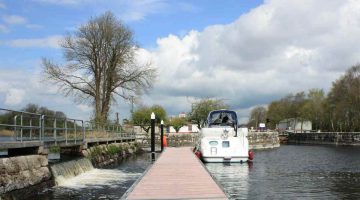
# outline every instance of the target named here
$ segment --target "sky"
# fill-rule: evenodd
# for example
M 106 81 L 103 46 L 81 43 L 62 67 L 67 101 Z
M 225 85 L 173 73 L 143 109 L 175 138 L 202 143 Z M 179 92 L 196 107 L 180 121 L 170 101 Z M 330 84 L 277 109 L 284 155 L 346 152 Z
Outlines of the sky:
M 190 112 L 191 103 L 202 98 L 212 98 L 223 99 L 232 109 L 237 111 L 242 123 L 246 122 L 251 109 L 259 105 L 264 106 L 288 94 L 318 88 L 329 91 L 333 82 L 343 74 L 347 69 L 360 62 L 360 0 L 267 0 L 263 1 L 251 0 L 199 0 L 195 1 L 177 0 L 47 0 L 0 0 L 0 108 L 19 110 L 29 103 L 33 103 L 63 112 L 69 117 L 88 120 L 92 114 L 92 109 L 89 105 L 75 103 L 73 97 L 65 97 L 59 92 L 57 87 L 45 81 L 42 74 L 41 58 L 47 58 L 59 63 L 64 61 L 63 52 L 58 43 L 64 35 L 76 31 L 80 25 L 85 23 L 92 17 L 98 16 L 110 10 L 134 32 L 135 39 L 140 48 L 137 51 L 137 59 L 150 62 L 159 73 L 152 89 L 138 99 L 138 104 L 149 105 L 157 104 L 163 106 L 170 115 L 177 115 L 181 112 Z M 119 112 L 121 118 L 129 118 L 130 103 L 118 98 L 117 103 L 113 105 L 111 116 L 115 116 L 115 112 Z

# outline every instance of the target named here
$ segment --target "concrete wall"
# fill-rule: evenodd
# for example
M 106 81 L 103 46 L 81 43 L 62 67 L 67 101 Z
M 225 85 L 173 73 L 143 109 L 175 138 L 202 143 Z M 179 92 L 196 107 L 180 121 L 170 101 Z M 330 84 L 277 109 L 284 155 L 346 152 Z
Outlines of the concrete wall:
M 353 145 L 355 146 L 360 145 L 360 133 L 358 132 L 350 132 L 346 133 L 342 132 L 319 132 L 321 133 L 315 132 L 317 133 L 289 133 L 288 139 L 288 143 L 303 144 L 322 144 L 343 145 Z

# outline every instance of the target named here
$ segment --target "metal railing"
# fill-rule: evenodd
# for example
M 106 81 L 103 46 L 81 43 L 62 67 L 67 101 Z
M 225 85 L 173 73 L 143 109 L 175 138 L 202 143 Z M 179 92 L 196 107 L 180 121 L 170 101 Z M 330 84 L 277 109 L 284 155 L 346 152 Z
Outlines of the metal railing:
M 127 139 L 136 138 L 133 132 L 128 133 L 124 131 L 122 126 L 118 124 L 97 124 L 93 122 L 76 119 L 67 118 L 43 115 L 40 114 L 6 109 L 0 108 L 0 142 L 5 142 L 16 141 L 18 142 L 35 141 L 54 142 L 56 146 L 59 142 L 67 144 L 74 144 L 81 143 L 88 139 L 96 140 L 97 139 L 108 139 L 125 138 Z

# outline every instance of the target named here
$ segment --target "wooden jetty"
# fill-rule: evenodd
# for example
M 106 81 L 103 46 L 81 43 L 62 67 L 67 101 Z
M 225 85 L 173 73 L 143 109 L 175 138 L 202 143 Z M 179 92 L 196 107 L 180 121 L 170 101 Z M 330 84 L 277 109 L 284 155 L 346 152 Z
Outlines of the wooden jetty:
M 198 160 L 189 147 L 184 147 L 182 148 L 167 148 L 158 159 L 145 174 L 129 192 L 125 198 L 129 200 L 145 200 L 160 199 L 177 200 L 190 199 L 203 200 L 207 199 L 212 200 L 228 199 L 224 192 L 214 180 L 202 164 L 200 160 Z

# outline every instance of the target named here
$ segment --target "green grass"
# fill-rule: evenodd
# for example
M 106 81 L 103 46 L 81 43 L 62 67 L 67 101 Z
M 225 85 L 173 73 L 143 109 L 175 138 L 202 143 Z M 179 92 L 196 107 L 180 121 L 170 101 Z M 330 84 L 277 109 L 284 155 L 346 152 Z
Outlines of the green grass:
M 49 148 L 49 152 L 52 153 L 60 153 L 60 147 L 58 146 L 52 146 Z

